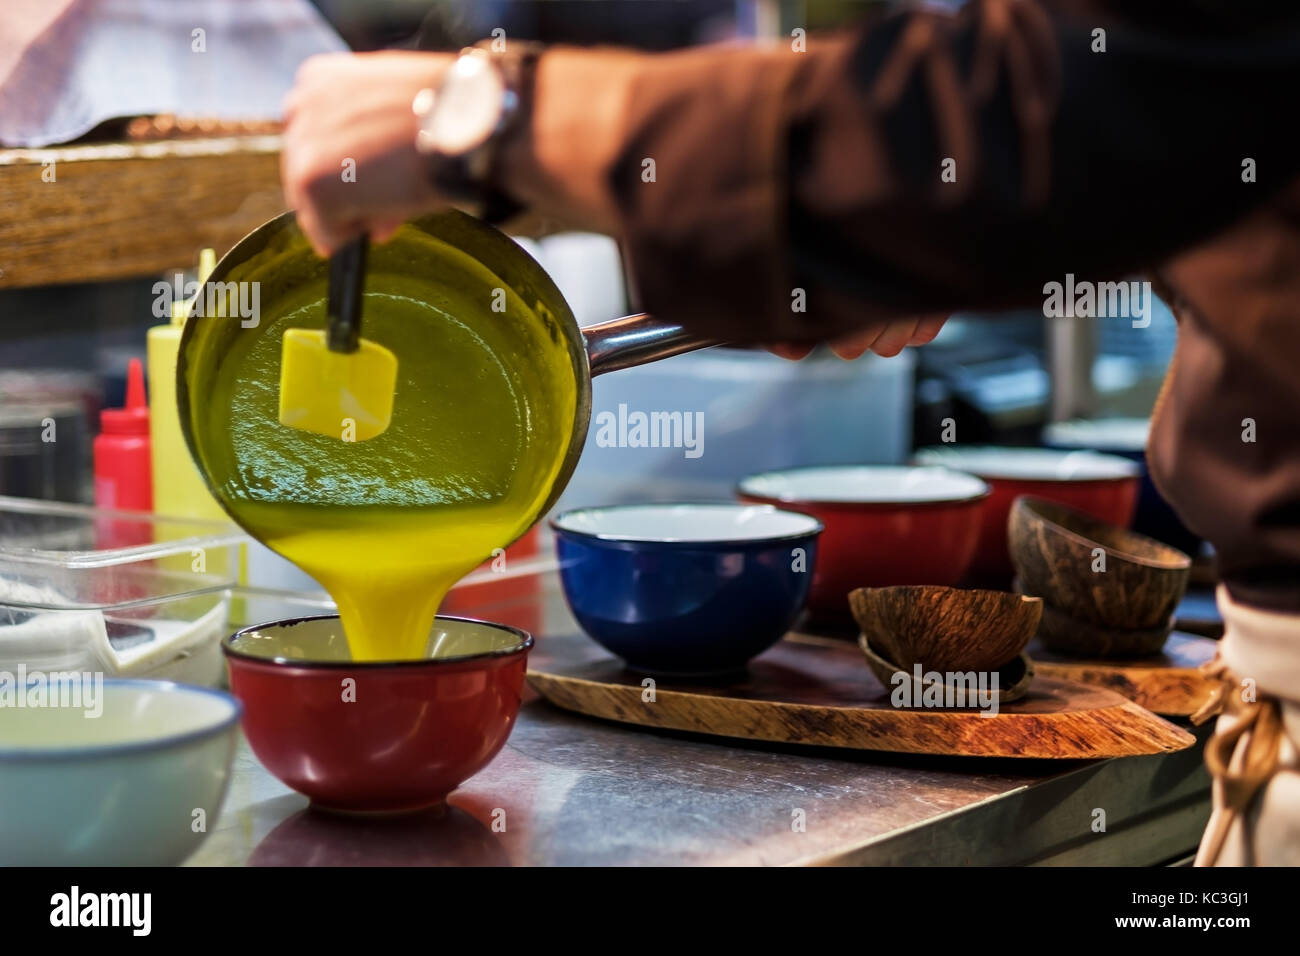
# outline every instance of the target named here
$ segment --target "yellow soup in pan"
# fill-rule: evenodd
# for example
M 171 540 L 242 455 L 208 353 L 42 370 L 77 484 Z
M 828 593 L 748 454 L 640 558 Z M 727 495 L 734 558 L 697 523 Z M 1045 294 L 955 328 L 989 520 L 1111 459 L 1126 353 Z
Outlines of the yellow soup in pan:
M 422 657 L 439 604 L 456 580 L 528 529 L 545 505 L 569 449 L 578 389 L 565 339 L 544 309 L 541 316 L 476 260 L 407 227 L 393 244 L 373 249 L 363 306 L 363 336 L 394 351 L 399 363 L 391 426 L 378 437 L 355 443 L 283 426 L 278 420 L 281 337 L 287 328 L 324 328 L 326 290 L 323 277 L 270 297 L 263 290 L 257 327 L 233 332 L 228 324 L 201 346 L 221 349 L 188 370 L 190 423 L 197 457 L 224 508 L 251 534 L 321 582 L 336 601 L 354 660 L 390 660 Z M 400 261 L 405 241 L 436 243 L 446 274 L 416 278 Z M 238 323 L 238 318 L 201 317 L 190 321 Z

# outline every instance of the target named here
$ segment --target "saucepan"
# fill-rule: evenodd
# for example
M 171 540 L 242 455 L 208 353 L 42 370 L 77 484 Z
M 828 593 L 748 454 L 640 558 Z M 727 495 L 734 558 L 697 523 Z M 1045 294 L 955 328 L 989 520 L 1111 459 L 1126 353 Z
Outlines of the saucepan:
M 528 350 L 546 350 L 554 366 L 565 365 L 556 355 L 565 354 L 574 385 L 565 394 L 564 413 L 573 394 L 571 420 L 535 423 L 568 447 L 537 517 L 549 511 L 564 489 L 581 455 L 590 421 L 593 376 L 718 344 L 643 314 L 628 315 L 581 329 L 558 288 L 535 260 L 505 234 L 457 210 L 445 210 L 406 223 L 391 241 L 371 247 L 365 290 L 369 302 L 374 294 L 407 299 L 433 306 L 412 321 L 429 326 L 403 348 L 392 346 L 400 363 L 417 361 L 418 353 L 439 348 L 438 322 L 453 319 L 473 329 L 491 329 L 505 345 L 496 348 L 507 377 L 528 376 L 544 363 Z M 224 503 L 223 484 L 282 481 L 311 471 L 311 461 L 239 462 L 237 431 L 217 437 L 210 423 L 224 411 L 211 409 L 214 384 L 225 362 L 247 362 L 257 353 L 268 371 L 248 388 L 272 388 L 275 382 L 279 332 L 288 316 L 312 314 L 318 328 L 327 287 L 328 263 L 313 252 L 289 211 L 250 232 L 219 261 L 192 308 L 179 347 L 177 391 L 181 426 L 189 449 L 218 501 Z M 510 334 L 523 330 L 536 337 L 538 327 L 545 335 L 512 348 Z M 435 395 L 426 401 L 455 401 L 458 395 Z M 509 326 L 508 321 L 534 323 L 531 327 Z M 259 427 L 259 422 L 222 428 Z M 266 474 L 252 474 L 262 465 Z

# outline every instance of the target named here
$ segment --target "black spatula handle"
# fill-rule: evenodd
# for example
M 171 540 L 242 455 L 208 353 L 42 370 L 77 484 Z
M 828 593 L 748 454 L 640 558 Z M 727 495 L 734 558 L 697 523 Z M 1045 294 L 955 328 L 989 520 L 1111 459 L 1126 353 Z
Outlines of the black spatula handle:
M 349 353 L 358 350 L 361 333 L 361 309 L 368 250 L 368 237 L 363 236 L 348 243 L 330 257 L 327 308 L 328 329 L 327 336 L 328 349 L 337 352 Z

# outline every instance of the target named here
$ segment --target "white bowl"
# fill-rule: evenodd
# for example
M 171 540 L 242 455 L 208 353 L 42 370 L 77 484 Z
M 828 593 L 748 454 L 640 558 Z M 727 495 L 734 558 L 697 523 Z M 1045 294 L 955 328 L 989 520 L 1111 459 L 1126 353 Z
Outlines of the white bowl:
M 917 504 L 973 500 L 988 493 L 988 486 L 976 476 L 941 467 L 887 466 L 826 466 L 793 469 L 747 476 L 738 485 L 739 494 L 794 503 Z
M 620 505 L 578 509 L 566 512 L 553 520 L 553 528 L 602 540 L 671 543 L 742 543 L 771 541 L 804 536 L 822 531 L 821 523 L 808 515 L 776 509 L 769 505 L 707 504 L 674 504 Z
M 88 683 L 84 699 L 65 697 L 63 703 L 78 702 L 84 706 L 14 706 L 14 698 L 0 698 L 0 864 L 55 866 L 175 865 L 186 859 L 212 830 L 227 786 L 241 709 L 236 699 L 222 692 L 164 681 L 104 679 L 98 692 Z
M 1134 453 L 1143 452 L 1147 444 L 1150 430 L 1150 420 L 1146 418 L 1126 417 L 1116 417 L 1103 419 L 1077 420 L 1047 424 L 1043 430 L 1043 440 L 1047 445 L 1058 448 L 1072 448 Z
M 1124 457 L 1085 450 L 1068 450 L 991 446 L 935 446 L 919 450 L 914 458 L 919 464 L 960 469 L 986 479 L 1049 481 L 1110 481 L 1141 476 L 1142 468 L 1137 463 Z

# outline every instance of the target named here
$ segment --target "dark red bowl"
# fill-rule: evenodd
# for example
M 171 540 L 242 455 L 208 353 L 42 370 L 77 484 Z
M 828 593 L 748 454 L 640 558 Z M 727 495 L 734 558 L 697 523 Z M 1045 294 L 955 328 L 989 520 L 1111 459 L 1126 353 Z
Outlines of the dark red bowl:
M 987 487 L 980 479 L 944 468 L 885 466 L 828 466 L 752 475 L 740 481 L 736 494 L 743 501 L 771 504 L 817 517 L 824 525 L 808 603 L 813 618 L 828 623 L 851 620 L 847 595 L 856 588 L 922 584 L 955 585 L 964 575 L 974 553 Z
M 1006 587 L 1014 574 L 1007 539 L 1007 525 L 1013 502 L 1021 494 L 1049 500 L 1121 527 L 1128 527 L 1134 517 L 1142 473 L 1142 466 L 1124 457 L 1085 451 L 1067 451 L 1037 448 L 953 445 L 923 449 L 915 455 L 919 464 L 950 467 L 976 475 L 989 484 L 992 493 L 985 505 L 979 537 L 970 571 L 973 582 Z
M 432 630 L 427 659 L 390 662 L 352 662 L 338 617 L 324 615 L 245 628 L 223 641 L 232 692 L 244 704 L 243 729 L 256 756 L 271 773 L 324 809 L 355 812 L 396 812 L 420 809 L 441 803 L 454 789 L 489 763 L 504 745 L 519 712 L 531 635 L 517 629 L 463 618 L 438 617 Z

